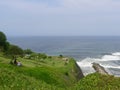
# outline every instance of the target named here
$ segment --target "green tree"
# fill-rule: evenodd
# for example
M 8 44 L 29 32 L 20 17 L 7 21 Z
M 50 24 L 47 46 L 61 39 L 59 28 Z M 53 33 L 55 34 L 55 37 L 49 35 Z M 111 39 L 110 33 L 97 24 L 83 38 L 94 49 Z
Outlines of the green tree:
M 6 42 L 7 38 L 6 40 L 6 35 L 2 32 L 0 30 L 0 45 L 1 45 Z
M 9 42 L 6 42 L 4 46 L 4 50 L 6 53 L 9 48 L 10 44 Z
M 8 55 L 15 56 L 23 56 L 23 50 L 19 47 L 15 45 L 10 45 L 9 49 L 7 53 Z
M 30 49 L 26 49 L 25 51 L 24 49 L 24 54 L 32 54 L 34 52 Z
M 34 59 L 32 60 L 37 59 L 37 55 L 38 57 L 37 53 L 32 53 L 29 58 L 30 59 Z
M 7 41 L 6 35 L 2 32 L 0 30 L 0 51 L 4 51 L 8 49 L 9 45 L 9 43 Z
M 48 56 L 44 53 L 38 53 L 38 58 L 41 59 L 46 59 L 47 57 Z
M 59 55 L 59 58 L 63 58 L 63 55 Z

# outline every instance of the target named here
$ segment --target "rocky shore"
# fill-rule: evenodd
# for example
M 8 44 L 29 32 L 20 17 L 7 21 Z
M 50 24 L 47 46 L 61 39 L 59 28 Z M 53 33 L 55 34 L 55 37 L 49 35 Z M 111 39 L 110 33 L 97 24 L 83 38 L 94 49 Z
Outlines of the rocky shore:
M 108 72 L 104 69 L 105 68 L 100 65 L 101 64 L 95 63 L 91 63 L 94 65 L 92 66 L 95 70 L 95 71 L 101 74 L 108 75 Z

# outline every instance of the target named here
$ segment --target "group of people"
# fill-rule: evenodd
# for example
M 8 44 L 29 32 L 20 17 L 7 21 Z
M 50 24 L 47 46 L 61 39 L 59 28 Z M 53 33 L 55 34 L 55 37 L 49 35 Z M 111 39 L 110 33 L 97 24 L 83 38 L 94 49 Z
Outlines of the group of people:
M 22 66 L 21 62 L 19 60 L 18 62 L 16 58 L 15 58 L 13 59 L 12 59 L 10 63 L 18 66 Z

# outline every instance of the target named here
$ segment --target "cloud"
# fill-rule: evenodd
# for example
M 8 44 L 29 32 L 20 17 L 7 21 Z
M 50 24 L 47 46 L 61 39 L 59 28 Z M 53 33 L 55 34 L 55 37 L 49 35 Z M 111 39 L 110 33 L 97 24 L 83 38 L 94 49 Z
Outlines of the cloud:
M 9 8 L 21 10 L 32 10 L 36 9 L 45 8 L 47 7 L 47 4 L 46 3 L 42 3 L 30 2 L 23 0 L 1 0 L 3 1 L 0 0 L 0 4 Z
M 39 2 L 35 0 L 36 1 L 20 0 L 0 0 L 0 5 L 4 5 L 10 8 L 15 9 L 23 10 L 31 12 L 46 12 L 50 13 L 61 12 L 80 11 L 89 11 L 102 10 L 106 10 L 106 11 L 110 9 L 117 9 L 119 8 L 120 10 L 120 1 L 108 0 L 52 0 L 52 2 L 51 4 L 51 0 L 50 1 L 48 0 L 44 0 L 44 2 L 42 1 L 43 2 L 39 1 Z M 54 2 L 56 3 L 53 3 Z
M 115 11 L 120 9 L 120 1 L 110 0 L 63 0 L 62 5 L 63 3 L 63 7 L 74 11 L 83 11 L 92 12 L 103 11 L 104 13 L 104 11 L 108 12 L 111 11 L 111 13 L 114 9 Z
M 104 6 L 118 5 L 120 4 L 120 1 L 110 0 L 63 0 L 63 3 L 65 7 L 77 8 L 86 7 L 99 7 L 103 6 L 106 7 Z

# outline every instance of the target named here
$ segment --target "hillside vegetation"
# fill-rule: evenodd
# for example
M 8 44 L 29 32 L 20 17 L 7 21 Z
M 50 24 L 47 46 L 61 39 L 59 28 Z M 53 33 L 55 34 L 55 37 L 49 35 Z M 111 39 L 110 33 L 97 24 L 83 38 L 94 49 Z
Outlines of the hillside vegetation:
M 17 89 L 24 90 L 52 90 L 61 89 L 73 86 L 79 79 L 83 77 L 83 75 L 80 69 L 77 65 L 74 59 L 65 57 L 62 56 L 64 55 L 56 56 L 47 56 L 46 54 L 42 53 L 36 53 L 29 49 L 24 50 L 18 46 L 16 45 L 14 45 L 8 42 L 7 39 L 6 35 L 2 32 L 0 30 L 0 73 L 1 71 L 0 78 L 0 89 L 5 89 L 19 90 Z
M 6 89 L 19 90 L 17 89 L 23 90 L 21 89 L 28 90 L 53 90 L 66 88 L 72 86 L 80 79 L 79 76 L 79 69 L 76 65 L 75 61 L 73 59 L 69 59 L 69 63 L 65 63 L 67 62 L 63 59 L 65 58 L 55 57 L 47 58 L 43 60 L 33 60 L 21 58 L 16 59 L 22 63 L 22 66 L 18 67 L 20 66 L 13 65 L 9 63 L 12 60 L 5 58 L 1 54 L 0 59 L 0 73 L 1 71 L 0 78 L 0 88 Z
M 109 75 L 103 75 L 98 73 L 95 73 L 88 75 L 84 78 L 79 81 L 71 90 L 120 90 L 120 78 Z
M 19 67 L 14 65 L 9 64 L 10 59 L 4 58 L 1 54 L 0 56 L 0 89 L 3 90 L 120 90 L 120 78 L 115 77 L 110 75 L 102 75 L 98 73 L 95 73 L 88 75 L 85 77 L 79 80 L 77 75 L 78 69 L 73 59 L 70 59 L 70 60 L 69 64 L 66 65 L 64 60 L 58 57 L 54 57 L 45 59 L 44 61 L 32 60 L 31 60 L 20 58 L 17 59 L 22 62 L 23 66 Z

